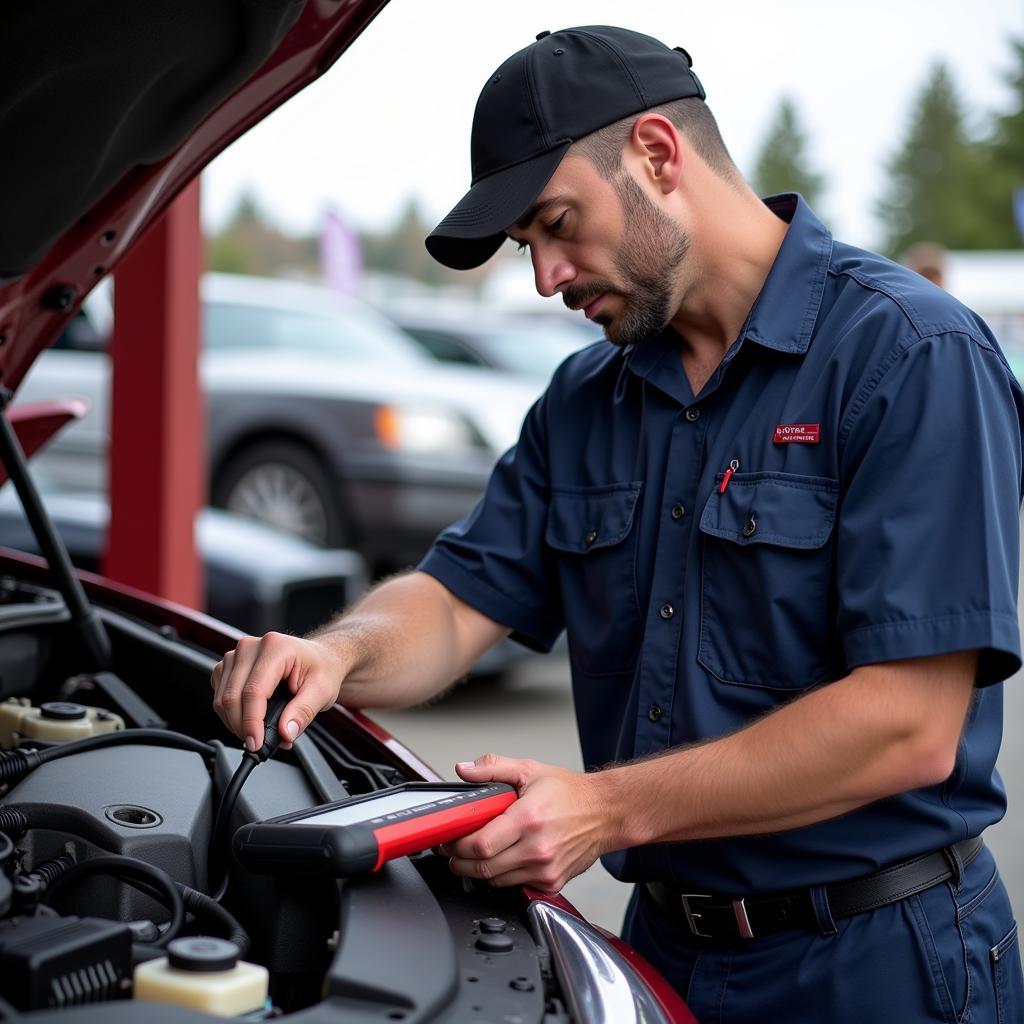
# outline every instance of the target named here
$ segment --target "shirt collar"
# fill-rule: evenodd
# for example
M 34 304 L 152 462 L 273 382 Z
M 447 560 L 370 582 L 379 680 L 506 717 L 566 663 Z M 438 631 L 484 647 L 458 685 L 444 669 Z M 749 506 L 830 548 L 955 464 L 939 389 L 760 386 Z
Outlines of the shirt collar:
M 832 235 L 800 196 L 792 193 L 769 197 L 763 201 L 780 218 L 789 222 L 790 226 L 748 319 L 742 336 L 763 346 L 790 353 L 805 353 L 809 347 L 822 298 L 832 254 Z
M 763 346 L 784 352 L 802 354 L 809 346 L 823 294 L 832 252 L 832 235 L 799 195 L 791 193 L 769 197 L 762 201 L 778 216 L 790 225 L 778 253 L 738 340 L 749 340 Z M 628 363 L 632 372 L 647 377 L 663 359 L 667 349 L 676 350 L 679 338 L 668 326 L 661 335 L 628 350 Z

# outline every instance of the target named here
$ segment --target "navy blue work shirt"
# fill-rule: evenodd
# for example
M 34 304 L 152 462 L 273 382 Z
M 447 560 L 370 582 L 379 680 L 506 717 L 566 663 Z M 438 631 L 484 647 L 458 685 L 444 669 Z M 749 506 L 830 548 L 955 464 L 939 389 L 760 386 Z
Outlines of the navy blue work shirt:
M 519 443 L 498 462 L 483 499 L 467 517 L 441 534 L 420 568 L 531 647 L 548 650 L 564 626 L 568 634 L 576 712 L 585 765 L 592 768 L 723 735 L 863 664 L 980 649 L 978 685 L 952 776 L 944 783 L 881 800 L 838 818 L 767 836 L 645 846 L 607 855 L 604 865 L 621 880 L 662 880 L 735 895 L 848 879 L 977 834 L 1005 812 L 1005 793 L 995 766 L 1003 719 L 1001 681 L 1020 667 L 1017 590 L 1024 396 L 981 318 L 923 278 L 874 254 L 835 241 L 801 198 L 790 195 L 765 201 L 790 228 L 742 331 L 698 395 L 691 392 L 673 331 L 621 351 L 604 340 L 569 357 L 525 420 Z

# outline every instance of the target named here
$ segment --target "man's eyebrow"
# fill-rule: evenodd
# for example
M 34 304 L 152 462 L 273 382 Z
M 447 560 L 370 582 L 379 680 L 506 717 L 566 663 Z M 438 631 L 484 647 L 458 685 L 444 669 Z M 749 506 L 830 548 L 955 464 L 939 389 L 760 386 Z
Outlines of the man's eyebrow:
M 555 195 L 536 203 L 528 209 L 524 215 L 514 225 L 517 229 L 522 230 L 528 229 L 536 217 L 544 210 L 564 200 L 561 195 Z

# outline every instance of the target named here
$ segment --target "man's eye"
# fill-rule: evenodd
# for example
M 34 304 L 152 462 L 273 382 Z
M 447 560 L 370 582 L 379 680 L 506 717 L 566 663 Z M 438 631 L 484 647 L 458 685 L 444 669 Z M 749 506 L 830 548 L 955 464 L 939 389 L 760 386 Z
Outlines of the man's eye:
M 529 246 L 527 242 L 523 241 L 517 244 L 516 252 L 520 255 L 525 254 L 528 250 Z
M 564 211 L 556 220 L 547 226 L 547 230 L 551 233 L 557 233 L 563 225 L 568 211 Z

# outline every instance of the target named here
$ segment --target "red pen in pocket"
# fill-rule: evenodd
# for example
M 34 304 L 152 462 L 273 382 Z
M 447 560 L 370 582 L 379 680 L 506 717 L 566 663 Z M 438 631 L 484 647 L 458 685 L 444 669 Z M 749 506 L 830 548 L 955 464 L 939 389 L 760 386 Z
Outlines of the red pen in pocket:
M 732 476 L 739 468 L 739 462 L 737 459 L 733 459 L 724 473 L 719 489 L 719 493 L 724 493 Z

